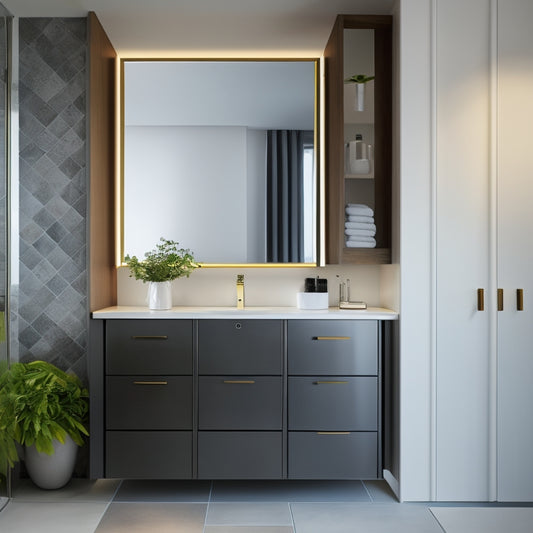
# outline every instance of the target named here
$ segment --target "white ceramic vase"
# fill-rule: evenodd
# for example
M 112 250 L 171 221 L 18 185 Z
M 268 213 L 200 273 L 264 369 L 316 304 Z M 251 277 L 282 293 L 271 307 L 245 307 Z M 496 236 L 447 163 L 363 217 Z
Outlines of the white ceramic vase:
M 59 489 L 68 483 L 72 476 L 76 461 L 78 446 L 67 434 L 64 445 L 54 439 L 53 444 L 55 452 L 51 455 L 37 451 L 34 445 L 25 448 L 25 463 L 28 474 L 34 483 L 39 487 L 43 489 Z
M 354 109 L 357 111 L 364 111 L 365 103 L 365 83 L 356 83 L 356 95 L 354 105 Z
M 172 308 L 172 304 L 171 281 L 167 281 L 163 282 L 149 282 L 148 293 L 148 301 L 149 309 L 154 310 L 167 310 Z

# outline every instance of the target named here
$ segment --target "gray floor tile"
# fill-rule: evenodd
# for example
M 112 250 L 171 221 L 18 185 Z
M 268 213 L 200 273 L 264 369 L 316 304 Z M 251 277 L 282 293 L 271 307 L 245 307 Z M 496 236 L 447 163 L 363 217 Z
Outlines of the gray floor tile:
M 106 510 L 107 504 L 86 502 L 80 503 L 36 502 L 26 502 L 10 501 L 0 514 L 0 532 L 7 533 L 93 533 Z
M 112 503 L 103 517 L 95 533 L 146 533 L 150 532 L 165 533 L 203 533 L 207 504 L 189 503 Z
M 370 481 L 363 481 L 363 483 L 370 495 L 372 501 L 384 503 L 388 502 L 393 503 L 397 503 L 398 501 L 396 497 L 386 481 L 376 480 L 372 480 Z
M 207 533 L 294 533 L 294 529 L 289 526 L 207 526 L 204 531 Z
M 211 502 L 229 502 L 233 501 L 250 502 L 256 501 L 265 502 L 371 502 L 370 498 L 361 481 L 311 481 L 281 480 L 279 481 L 214 481 L 211 498 Z
M 533 509 L 521 507 L 512 508 L 492 507 L 461 507 L 446 508 L 442 507 L 434 508 L 430 509 L 443 528 L 448 533 L 499 533 L 503 532 L 510 533 L 531 533 L 533 530 Z
M 13 490 L 13 499 L 16 501 L 49 502 L 99 502 L 106 503 L 112 500 L 120 484 L 120 480 L 100 480 L 72 479 L 65 487 L 55 490 L 42 490 L 35 485 L 28 479 L 24 479 L 17 482 L 17 486 Z
M 208 508 L 206 521 L 206 525 L 223 525 L 246 526 L 292 526 L 292 517 L 288 503 L 280 503 L 272 502 L 270 503 L 211 503 Z
M 299 533 L 438 533 L 443 533 L 442 529 L 427 507 L 413 506 L 373 503 L 369 504 L 365 503 L 354 504 L 346 503 L 295 503 L 291 505 L 295 529 Z
M 187 502 L 208 503 L 211 489 L 211 481 L 185 480 L 124 480 L 114 499 L 117 502 Z

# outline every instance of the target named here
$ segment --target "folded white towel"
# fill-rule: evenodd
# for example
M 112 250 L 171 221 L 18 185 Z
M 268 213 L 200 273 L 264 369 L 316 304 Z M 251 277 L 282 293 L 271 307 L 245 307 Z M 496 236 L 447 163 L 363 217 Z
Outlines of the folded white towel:
M 372 216 L 356 215 L 350 215 L 346 217 L 348 222 L 353 222 L 368 223 L 373 224 L 374 222 L 374 217 Z
M 371 230 L 376 231 L 376 225 L 372 223 L 356 222 L 345 222 L 345 228 L 350 229 L 360 229 Z
M 370 236 L 360 235 L 362 236 L 346 236 L 346 241 L 352 241 L 371 242 L 375 242 L 375 238 Z
M 353 248 L 375 248 L 376 246 L 376 242 L 374 238 L 373 242 L 369 241 L 358 241 L 350 240 L 346 241 L 346 247 Z
M 370 237 L 374 237 L 376 233 L 376 229 L 351 229 L 347 228 L 349 229 L 345 229 L 345 234 L 349 236 L 355 236 L 359 237 L 361 236 Z
M 348 205 L 345 210 L 346 214 L 349 215 L 356 215 L 373 216 L 374 212 L 371 208 L 365 205 L 361 204 L 348 204 Z
M 374 248 L 376 247 L 376 243 L 365 242 L 355 241 L 349 241 L 346 243 L 346 247 L 353 248 Z

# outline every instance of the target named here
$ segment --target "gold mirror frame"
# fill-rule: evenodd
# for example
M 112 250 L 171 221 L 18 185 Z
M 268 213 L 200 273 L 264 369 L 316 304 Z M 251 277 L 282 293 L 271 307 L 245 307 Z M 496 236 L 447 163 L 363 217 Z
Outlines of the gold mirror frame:
M 252 57 L 248 58 L 190 58 L 186 57 L 170 58 L 121 58 L 120 63 L 119 102 L 120 124 L 120 149 L 118 195 L 119 199 L 118 214 L 119 233 L 118 237 L 120 266 L 125 266 L 125 231 L 124 222 L 125 202 L 124 195 L 125 139 L 125 62 L 144 62 L 153 61 L 170 62 L 175 61 L 190 62 L 194 61 L 217 62 L 270 62 L 313 62 L 315 67 L 314 85 L 315 89 L 314 120 L 314 162 L 316 171 L 315 184 L 316 193 L 315 208 L 315 223 L 316 227 L 315 248 L 315 262 L 309 263 L 199 263 L 202 268 L 310 268 L 323 265 L 323 219 L 323 195 L 324 197 L 321 126 L 322 116 L 321 93 L 321 63 L 319 58 L 287 58 L 283 57 L 273 58 Z

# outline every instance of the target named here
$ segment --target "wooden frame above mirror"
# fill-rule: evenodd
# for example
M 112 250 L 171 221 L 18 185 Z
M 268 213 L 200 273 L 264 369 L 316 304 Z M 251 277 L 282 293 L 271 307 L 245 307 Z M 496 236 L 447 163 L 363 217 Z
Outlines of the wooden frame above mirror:
M 160 237 L 178 241 L 182 247 L 191 249 L 197 261 L 206 267 L 288 267 L 317 266 L 320 255 L 320 201 L 319 60 L 315 58 L 173 59 L 128 59 L 121 59 L 121 110 L 120 257 L 123 263 L 125 254 L 141 256 L 156 245 Z M 276 176 L 278 166 L 294 167 L 298 161 L 298 178 Z M 279 159 L 269 162 L 275 153 L 286 150 L 295 153 L 293 162 L 284 163 Z M 292 234 L 284 237 L 278 229 L 289 227 L 288 216 L 294 218 Z M 163 219 L 180 225 L 181 230 L 164 230 Z M 293 245 L 295 232 L 299 235 L 306 233 L 305 245 Z M 276 112 L 288 95 L 293 97 L 281 112 Z M 298 205 L 298 215 L 288 215 L 290 205 Z M 174 191 L 169 188 L 178 178 L 182 180 Z M 306 199 L 306 207 L 302 208 L 298 199 L 303 195 Z M 139 238 L 134 246 L 129 238 L 132 234 Z M 199 85 L 192 85 L 193 75 L 199 77 Z M 243 74 L 245 81 L 231 86 Z M 295 86 L 301 79 L 305 79 L 305 86 Z M 156 81 L 159 75 L 165 75 L 165 81 Z M 239 108 L 231 108 L 231 102 L 239 103 Z M 213 239 L 204 242 L 205 233 Z M 304 183 L 312 179 L 311 189 Z M 161 71 L 168 65 L 167 74 Z M 193 101 L 199 106 L 193 110 Z M 241 75 L 243 68 L 250 70 Z

